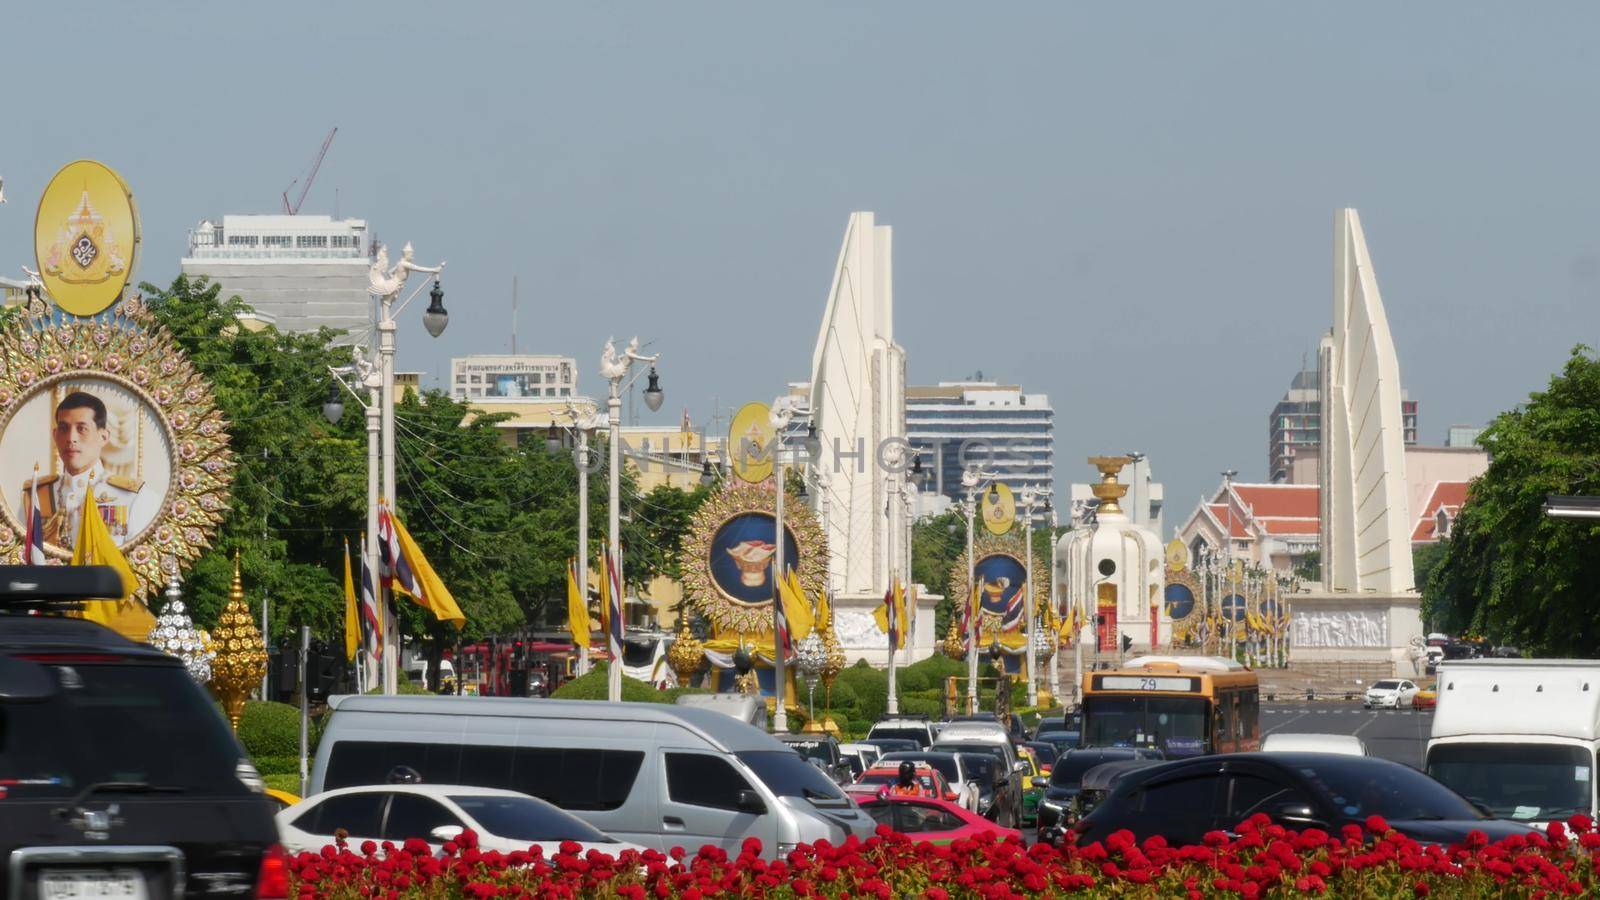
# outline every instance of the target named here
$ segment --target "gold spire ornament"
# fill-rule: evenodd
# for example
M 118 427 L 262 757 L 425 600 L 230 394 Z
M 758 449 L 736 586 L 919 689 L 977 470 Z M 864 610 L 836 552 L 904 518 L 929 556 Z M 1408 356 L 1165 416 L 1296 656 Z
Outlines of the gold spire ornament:
M 678 617 L 679 627 L 673 643 L 667 652 L 667 662 L 677 676 L 679 686 L 685 687 L 690 686 L 694 676 L 704 661 L 704 646 L 690 631 L 688 621 L 688 609 L 686 604 L 680 604 Z
M 1098 469 L 1102 476 L 1102 482 L 1091 486 L 1091 490 L 1099 501 L 1098 512 L 1102 514 L 1119 514 L 1123 512 L 1119 502 L 1126 494 L 1130 486 L 1122 484 L 1118 481 L 1118 475 L 1123 468 L 1132 462 L 1132 458 L 1128 456 L 1097 456 L 1088 458 L 1088 463 Z
M 253 688 L 259 685 L 266 672 L 267 656 L 264 640 L 254 621 L 244 597 L 237 552 L 234 561 L 234 575 L 228 599 L 212 637 L 216 651 L 210 684 L 213 692 L 221 703 L 233 729 L 237 731 L 246 700 Z
M 965 659 L 965 643 L 959 628 L 956 616 L 952 613 L 948 629 L 942 643 L 942 651 L 951 659 L 960 661 Z

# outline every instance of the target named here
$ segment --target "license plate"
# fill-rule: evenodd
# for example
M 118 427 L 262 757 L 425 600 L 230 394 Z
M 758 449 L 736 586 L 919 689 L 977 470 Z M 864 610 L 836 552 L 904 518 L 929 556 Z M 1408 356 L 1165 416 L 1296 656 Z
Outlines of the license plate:
M 39 881 L 39 895 L 42 900 L 147 900 L 146 879 L 135 869 L 74 869 L 69 870 L 46 870 L 41 873 Z

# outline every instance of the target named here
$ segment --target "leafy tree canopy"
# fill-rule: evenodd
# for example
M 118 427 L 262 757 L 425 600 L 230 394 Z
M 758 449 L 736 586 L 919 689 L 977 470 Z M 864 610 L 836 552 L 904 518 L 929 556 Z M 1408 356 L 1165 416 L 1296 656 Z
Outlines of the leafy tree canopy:
M 1547 494 L 1600 494 L 1600 362 L 1589 348 L 1579 346 L 1544 391 L 1531 393 L 1527 403 L 1496 418 L 1478 440 L 1492 460 L 1485 474 L 1475 480 L 1439 562 L 1424 586 L 1424 615 L 1434 626 L 1456 633 L 1472 632 L 1543 655 L 1595 656 L 1600 650 L 1600 619 L 1594 615 L 1594 599 L 1600 591 L 1600 522 L 1548 518 L 1542 510 Z

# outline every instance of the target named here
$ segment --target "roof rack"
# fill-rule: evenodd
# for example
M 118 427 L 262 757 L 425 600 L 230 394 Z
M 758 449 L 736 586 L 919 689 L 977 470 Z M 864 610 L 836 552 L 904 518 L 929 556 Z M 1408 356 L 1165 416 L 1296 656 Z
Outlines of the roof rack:
M 83 566 L 9 565 L 0 567 L 0 610 L 8 608 L 73 608 L 83 600 L 117 600 L 124 596 L 123 584 L 118 571 L 108 566 Z

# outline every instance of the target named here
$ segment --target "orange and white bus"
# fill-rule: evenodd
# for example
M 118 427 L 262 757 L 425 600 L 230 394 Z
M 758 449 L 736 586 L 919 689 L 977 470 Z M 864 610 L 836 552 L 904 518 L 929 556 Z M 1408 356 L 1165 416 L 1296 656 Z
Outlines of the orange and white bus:
M 1144 656 L 1129 660 L 1116 669 L 1084 673 L 1081 742 L 1082 747 L 1151 747 L 1161 750 L 1169 759 L 1208 754 L 1258 750 L 1260 743 L 1259 708 L 1259 682 L 1256 673 L 1234 661 L 1215 657 Z

